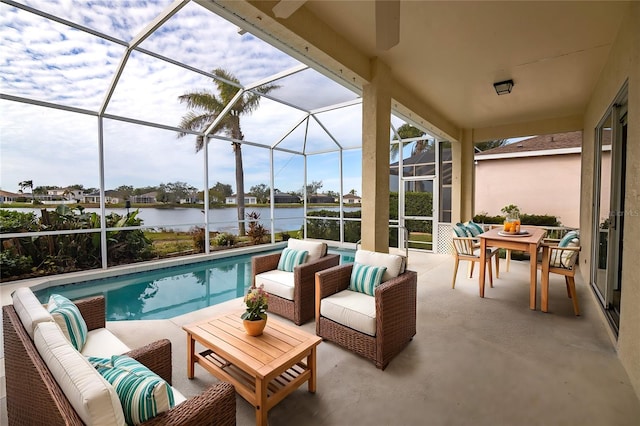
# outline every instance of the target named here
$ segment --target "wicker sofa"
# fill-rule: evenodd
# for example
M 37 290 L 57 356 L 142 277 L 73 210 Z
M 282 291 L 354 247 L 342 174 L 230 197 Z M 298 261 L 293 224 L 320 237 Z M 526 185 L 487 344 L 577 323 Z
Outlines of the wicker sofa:
M 54 347 L 52 352 L 46 352 L 43 357 L 39 350 L 42 340 L 38 334 L 40 329 L 51 328 L 55 324 L 42 318 L 25 321 L 24 306 L 7 305 L 3 307 L 3 325 L 7 408 L 9 425 L 81 425 L 85 423 L 77 410 L 77 399 L 68 396 L 63 389 L 69 389 L 66 376 L 59 385 L 54 372 L 55 368 L 48 366 L 60 347 Z M 178 404 L 173 408 L 145 422 L 149 425 L 236 425 L 236 399 L 234 387 L 227 383 L 220 383 L 210 387 L 201 394 Z M 170 384 L 172 378 L 171 341 L 164 339 L 125 353 L 153 371 Z M 105 327 L 105 297 L 99 296 L 74 302 L 86 323 L 89 332 L 110 334 Z M 70 353 L 66 347 L 63 356 L 82 356 L 72 347 L 76 354 Z M 94 379 L 90 378 L 85 381 L 100 382 L 100 377 Z M 78 365 L 84 362 L 77 362 L 58 365 Z M 67 368 L 63 373 L 67 372 L 69 377 L 74 375 Z

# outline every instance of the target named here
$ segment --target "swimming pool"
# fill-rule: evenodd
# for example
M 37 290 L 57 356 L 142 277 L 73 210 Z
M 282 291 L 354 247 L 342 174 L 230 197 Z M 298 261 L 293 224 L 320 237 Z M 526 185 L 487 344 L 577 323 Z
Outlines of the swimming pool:
M 104 295 L 106 304 L 106 321 L 164 319 L 170 318 L 240 297 L 244 296 L 251 283 L 251 259 L 255 254 L 244 254 L 236 256 L 196 263 L 82 282 L 51 287 L 35 291 L 36 296 L 43 303 L 47 302 L 51 294 L 60 294 L 72 300 L 91 296 Z M 354 250 L 329 248 L 329 253 L 341 254 L 341 263 L 353 262 Z

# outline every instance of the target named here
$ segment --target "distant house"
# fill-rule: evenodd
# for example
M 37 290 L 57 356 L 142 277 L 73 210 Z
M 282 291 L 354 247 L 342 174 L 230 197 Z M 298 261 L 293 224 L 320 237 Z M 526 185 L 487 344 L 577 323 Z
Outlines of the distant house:
M 257 204 L 257 199 L 255 196 L 249 195 L 245 195 L 245 204 Z M 225 203 L 228 204 L 237 204 L 236 199 L 237 201 L 237 194 L 232 194 L 234 195 L 225 198 Z
M 157 192 L 153 191 L 154 192 L 151 192 L 139 195 L 134 195 L 130 196 L 130 199 L 131 203 L 140 204 L 152 204 L 157 202 Z
M 13 193 L 6 191 L 0 190 L 0 204 L 3 203 L 10 203 L 15 202 L 16 199 L 25 196 L 24 194 Z
M 124 200 L 123 199 L 122 195 L 119 191 L 111 190 L 106 190 L 105 193 L 105 203 L 110 204 L 115 204 L 119 203 Z
M 287 193 L 277 192 L 274 195 L 274 204 L 278 204 L 280 203 L 284 204 L 288 203 L 289 204 L 298 203 L 302 202 L 299 196 Z
M 475 154 L 475 213 L 486 212 L 490 215 L 499 215 L 503 207 L 512 204 L 518 206 L 522 213 L 533 214 L 547 214 L 556 216 L 563 225 L 571 227 L 579 227 L 580 202 L 581 150 L 582 138 L 582 131 L 538 136 Z
M 79 202 L 83 200 L 84 195 L 84 191 L 82 190 L 70 188 L 57 188 L 53 189 L 47 189 L 48 200 L 63 200 Z
M 345 204 L 361 204 L 361 197 L 353 194 L 346 194 L 342 197 L 344 205 Z
M 180 199 L 179 202 L 181 204 L 196 204 L 201 202 L 198 196 L 198 192 L 193 192 Z
M 98 192 L 91 192 L 93 193 L 85 194 L 83 199 L 83 203 L 94 204 L 99 204 L 100 202 L 100 193 Z
M 313 194 L 309 196 L 309 203 L 334 203 L 335 199 L 331 196 L 324 194 Z
M 116 204 L 122 202 L 122 195 L 120 192 L 113 190 L 105 190 L 105 204 Z M 84 194 L 82 200 L 80 200 L 84 203 L 95 204 L 100 204 L 100 192 L 96 191 L 88 194 Z

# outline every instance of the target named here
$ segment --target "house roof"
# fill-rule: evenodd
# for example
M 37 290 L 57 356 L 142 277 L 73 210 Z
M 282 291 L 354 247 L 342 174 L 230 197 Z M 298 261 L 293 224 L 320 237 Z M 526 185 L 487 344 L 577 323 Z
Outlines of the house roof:
M 357 195 L 351 194 L 345 194 L 343 197 L 343 199 L 361 199 L 361 197 Z
M 475 154 L 476 157 L 480 157 L 499 154 L 514 154 L 528 152 L 556 150 L 560 149 L 581 148 L 582 140 L 582 131 L 574 131 L 576 132 L 561 133 L 537 136 L 531 138 L 495 148 Z

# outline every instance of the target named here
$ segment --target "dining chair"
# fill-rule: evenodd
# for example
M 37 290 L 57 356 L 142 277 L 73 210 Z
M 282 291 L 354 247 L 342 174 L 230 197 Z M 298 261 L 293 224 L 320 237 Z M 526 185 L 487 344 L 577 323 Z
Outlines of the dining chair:
M 575 316 L 579 316 L 580 312 L 577 294 L 575 284 L 575 276 L 578 254 L 581 249 L 579 239 L 579 235 L 577 231 L 569 231 L 556 245 L 546 243 L 542 245 L 542 260 L 537 267 L 542 270 L 541 285 L 541 309 L 544 313 L 548 311 L 548 303 L 549 275 L 552 273 L 561 275 L 565 277 L 565 284 L 567 288 L 567 294 L 570 299 L 571 297 Z
M 453 225 L 453 244 L 455 251 L 454 255 L 455 257 L 454 271 L 452 283 L 452 289 L 454 289 L 456 280 L 459 263 L 462 260 L 470 261 L 469 278 L 472 278 L 473 271 L 476 262 L 480 263 L 480 257 L 479 238 L 469 236 L 468 231 L 459 225 Z M 491 263 L 491 259 L 495 258 L 496 278 L 499 278 L 499 248 L 492 247 L 486 249 L 486 264 L 480 267 L 489 266 L 488 273 L 489 277 L 490 287 L 493 287 L 493 277 Z

